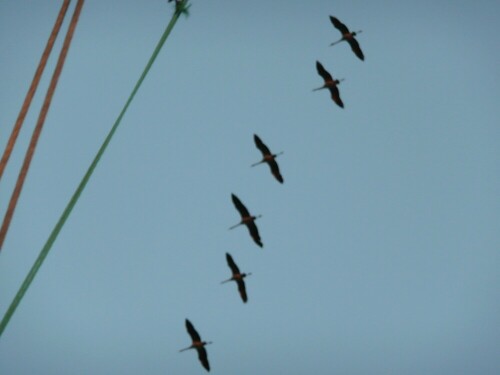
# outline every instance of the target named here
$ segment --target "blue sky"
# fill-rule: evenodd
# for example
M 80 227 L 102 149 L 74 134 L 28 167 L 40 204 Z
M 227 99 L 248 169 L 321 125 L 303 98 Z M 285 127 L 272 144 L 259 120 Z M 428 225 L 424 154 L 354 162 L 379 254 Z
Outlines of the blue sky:
M 215 342 L 207 348 L 213 374 L 498 374 L 500 370 L 499 232 L 499 86 L 498 2 L 292 1 L 287 2 L 192 0 L 191 17 L 180 19 L 127 113 L 120 128 L 42 268 L 0 340 L 0 374 L 193 374 L 205 372 L 193 352 L 176 352 L 191 343 L 183 323 L 189 317 L 203 338 Z M 0 257 L 0 314 L 4 313 L 132 89 L 171 16 L 173 6 L 165 1 L 87 1 L 85 5 L 19 204 Z M 0 1 L 0 146 L 3 150 L 62 2 Z M 72 4 L 12 157 L 0 185 L 0 211 L 3 216 L 74 6 Z M 258 249 L 244 228 L 226 230 L 240 219 L 229 196 L 236 193 L 252 213 L 264 215 L 257 221 L 264 247 Z M 346 43 L 329 47 L 340 36 L 327 19 L 333 14 L 354 30 L 363 29 L 358 39 L 367 59 L 359 62 Z M 285 183 L 276 183 L 266 166 L 249 167 L 261 157 L 253 142 L 254 132 L 275 152 L 285 151 L 278 159 Z M 311 92 L 323 82 L 314 69 L 316 60 L 342 82 L 339 89 L 346 109 L 337 108 L 326 91 Z M 231 276 L 224 257 L 228 251 L 243 271 L 253 272 L 247 280 L 248 304 L 241 303 L 235 285 L 218 283 Z

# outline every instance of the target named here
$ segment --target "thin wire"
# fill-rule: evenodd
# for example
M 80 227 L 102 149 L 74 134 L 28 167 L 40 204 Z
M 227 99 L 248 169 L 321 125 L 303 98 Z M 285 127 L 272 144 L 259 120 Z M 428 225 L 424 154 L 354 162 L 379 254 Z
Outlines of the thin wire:
M 59 32 L 70 2 L 70 0 L 64 0 L 44 51 L 42 55 L 38 66 L 16 121 L 5 149 L 1 160 L 0 161 L 0 181 L 14 147 L 16 141 L 33 98 L 36 91 L 53 46 Z
M 175 12 L 173 16 L 156 47 L 152 55 L 126 103 L 95 157 L 84 176 L 66 207 L 37 258 L 0 323 L 0 337 L 35 276 L 49 252 L 59 233 L 65 223 L 92 174 L 100 159 L 106 149 L 121 121 L 127 109 L 138 90 L 170 33 L 177 21 L 180 15 L 186 12 L 188 0 L 183 0 L 177 4 Z
M 38 142 L 53 97 L 71 42 L 78 19 L 84 0 L 79 0 L 77 4 L 70 24 L 55 69 L 48 89 L 34 130 L 30 142 L 25 158 L 17 179 L 16 184 L 8 205 L 0 231 L 0 252 L 5 239 L 20 195 Z

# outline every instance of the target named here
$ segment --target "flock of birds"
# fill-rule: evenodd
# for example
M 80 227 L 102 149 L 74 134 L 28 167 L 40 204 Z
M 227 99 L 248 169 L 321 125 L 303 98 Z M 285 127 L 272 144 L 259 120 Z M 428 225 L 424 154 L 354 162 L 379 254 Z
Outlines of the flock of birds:
M 260 247 L 264 247 L 255 222 L 261 215 L 253 216 L 237 196 L 233 193 L 231 197 L 234 205 L 241 217 L 241 221 L 228 229 L 233 229 L 241 225 L 246 225 L 252 239 Z M 189 347 L 179 350 L 182 352 L 191 349 L 196 349 L 201 363 L 206 370 L 210 372 L 210 367 L 205 346 L 212 343 L 203 341 L 191 322 L 186 318 L 185 323 L 187 331 L 191 338 L 192 343 Z M 347 42 L 356 56 L 363 61 L 364 55 L 355 36 L 363 31 L 352 32 L 340 21 L 336 17 L 330 16 L 330 19 L 334 27 L 339 30 L 342 36 L 338 41 L 331 43 L 331 46 L 343 41 Z M 261 161 L 252 164 L 252 167 L 263 163 L 268 163 L 272 174 L 278 182 L 283 183 L 284 181 L 275 158 L 282 153 L 273 154 L 269 149 L 255 133 L 254 140 L 256 146 L 261 152 L 263 157 Z M 324 85 L 314 90 L 328 89 L 334 102 L 343 109 L 344 105 L 340 97 L 338 85 L 343 79 L 334 79 L 318 60 L 316 62 L 317 73 L 324 79 Z M 252 273 L 241 273 L 237 265 L 230 254 L 226 252 L 226 257 L 227 263 L 232 273 L 231 278 L 221 282 L 221 284 L 232 281 L 236 282 L 242 300 L 245 304 L 248 299 L 244 279 Z
M 235 194 L 231 194 L 231 198 L 234 205 L 241 217 L 240 222 L 230 227 L 230 230 L 242 225 L 246 225 L 253 240 L 259 247 L 263 246 L 255 221 L 262 215 L 253 216 Z M 186 328 L 192 340 L 192 345 L 179 351 L 181 352 L 190 349 L 197 349 L 199 359 L 206 371 L 210 371 L 210 366 L 208 360 L 207 353 L 204 346 L 212 343 L 202 341 L 198 333 L 190 321 L 187 319 L 185 320 Z M 272 154 L 269 149 L 255 133 L 254 138 L 256 146 L 262 153 L 262 160 L 251 165 L 252 167 L 263 163 L 268 164 L 274 177 L 281 183 L 285 182 L 280 172 L 279 167 L 275 159 L 279 155 L 283 153 Z M 226 252 L 226 260 L 232 274 L 230 278 L 221 282 L 223 284 L 231 281 L 235 281 L 237 285 L 239 293 L 243 302 L 246 303 L 248 300 L 244 278 L 252 274 L 250 273 L 242 273 L 230 254 Z
M 334 79 L 328 71 L 323 66 L 319 61 L 316 61 L 316 66 L 318 74 L 324 79 L 324 85 L 313 90 L 314 91 L 325 89 L 329 89 L 333 101 L 343 109 L 344 105 L 340 97 L 340 93 L 338 88 L 338 84 L 345 79 Z M 352 32 L 340 21 L 336 17 L 330 16 L 330 19 L 334 27 L 338 29 L 341 32 L 342 36 L 338 41 L 331 43 L 332 46 L 342 41 L 348 42 L 353 52 L 360 60 L 364 61 L 364 55 L 355 37 L 355 36 L 363 31 Z

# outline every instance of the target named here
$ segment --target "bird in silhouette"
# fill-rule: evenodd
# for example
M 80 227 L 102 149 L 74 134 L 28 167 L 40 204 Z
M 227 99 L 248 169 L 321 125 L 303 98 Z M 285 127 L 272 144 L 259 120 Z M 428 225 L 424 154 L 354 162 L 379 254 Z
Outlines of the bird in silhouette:
M 312 90 L 315 91 L 325 89 L 329 89 L 332 99 L 336 104 L 342 108 L 344 108 L 344 105 L 340 97 L 339 88 L 336 86 L 345 79 L 333 79 L 329 72 L 325 70 L 325 69 L 319 61 L 316 61 L 316 66 L 318 74 L 322 77 L 324 81 L 324 85 Z
M 221 284 L 231 281 L 236 281 L 240 295 L 244 303 L 246 303 L 248 299 L 247 297 L 245 285 L 244 278 L 252 274 L 250 273 L 241 273 L 238 267 L 229 253 L 226 253 L 226 257 L 227 263 L 230 268 L 232 272 L 232 277 L 226 280 L 221 282 Z
M 254 139 L 256 146 L 261 152 L 263 156 L 262 160 L 256 163 L 252 164 L 252 167 L 260 164 L 266 162 L 269 166 L 272 174 L 280 183 L 284 182 L 283 178 L 280 173 L 278 165 L 275 159 L 279 155 L 284 154 L 281 152 L 276 154 L 272 154 L 269 149 L 255 133 L 254 135 Z
M 351 47 L 352 50 L 355 54 L 360 60 L 364 61 L 364 55 L 360 47 L 358 42 L 355 37 L 358 34 L 362 32 L 362 30 L 355 32 L 350 32 L 348 28 L 340 21 L 336 18 L 330 15 L 330 19 L 335 28 L 339 30 L 343 37 L 339 40 L 330 44 L 332 46 L 343 41 L 347 41 Z
M 232 200 L 234 205 L 240 214 L 241 216 L 241 221 L 237 224 L 228 229 L 233 229 L 243 224 L 245 224 L 247 227 L 251 236 L 256 244 L 261 247 L 263 247 L 263 243 L 261 241 L 257 227 L 254 221 L 263 215 L 254 216 L 250 215 L 249 211 L 247 209 L 239 199 L 236 195 L 232 194 Z
M 195 329 L 191 322 L 186 318 L 185 322 L 187 330 L 192 340 L 192 345 L 186 348 L 180 350 L 179 353 L 191 349 L 196 349 L 198 354 L 199 359 L 204 368 L 208 371 L 210 371 L 210 366 L 208 361 L 206 349 L 203 347 L 213 342 L 208 342 L 202 341 L 198 333 Z

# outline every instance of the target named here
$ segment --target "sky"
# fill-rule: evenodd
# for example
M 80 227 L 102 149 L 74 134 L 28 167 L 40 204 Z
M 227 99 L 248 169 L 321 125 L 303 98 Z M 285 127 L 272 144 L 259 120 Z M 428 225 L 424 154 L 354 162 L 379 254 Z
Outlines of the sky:
M 500 374 L 500 299 L 499 108 L 498 99 L 500 50 L 497 1 L 265 1 L 191 0 L 190 16 L 180 18 L 133 102 L 105 154 L 32 285 L 0 339 L 0 374 L 203 374 L 195 352 L 177 352 L 191 343 L 183 322 L 188 317 L 203 338 L 214 343 L 206 347 L 213 374 L 484 374 Z M 172 15 L 174 5 L 161 0 L 86 1 L 19 203 L 0 256 L 0 311 L 3 315 L 132 90 Z M 1 0 L 0 9 L 0 150 L 5 146 L 62 2 Z M 76 1 L 72 3 L 0 186 L 0 213 L 3 217 Z M 231 193 L 236 194 L 253 214 L 263 214 L 257 221 L 264 247 L 255 246 L 244 226 L 228 231 L 240 218 L 231 201 Z M 353 30 L 364 30 L 357 38 L 366 57 L 362 63 L 345 43 L 328 47 L 341 36 L 328 19 L 333 14 Z M 273 152 L 285 151 L 277 158 L 285 183 L 280 185 L 265 166 L 249 167 L 262 158 L 252 139 L 256 133 Z M 314 67 L 318 59 L 335 78 L 346 78 L 338 87 L 346 108 L 335 106 L 327 91 L 311 91 L 324 83 Z M 253 272 L 246 280 L 249 302 L 243 305 L 234 283 L 219 285 L 231 275 L 224 256 L 230 252 L 242 272 Z

